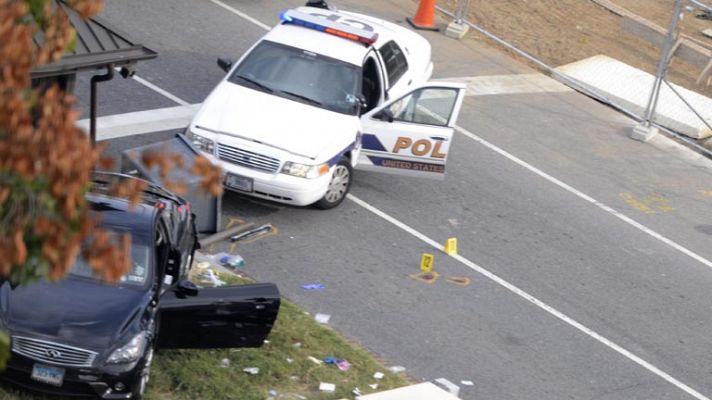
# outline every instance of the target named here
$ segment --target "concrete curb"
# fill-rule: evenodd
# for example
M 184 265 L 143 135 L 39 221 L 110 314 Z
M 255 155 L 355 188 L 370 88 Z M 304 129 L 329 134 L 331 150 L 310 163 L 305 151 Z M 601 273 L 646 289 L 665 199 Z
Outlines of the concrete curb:
M 356 400 L 458 400 L 458 398 L 429 382 L 420 384 L 368 395 L 356 397 Z

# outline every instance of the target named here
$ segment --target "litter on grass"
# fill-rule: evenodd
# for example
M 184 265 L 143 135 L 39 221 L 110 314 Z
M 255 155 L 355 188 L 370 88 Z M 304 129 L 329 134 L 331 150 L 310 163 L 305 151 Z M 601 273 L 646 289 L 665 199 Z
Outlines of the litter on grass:
M 318 323 L 323 324 L 328 324 L 329 321 L 331 317 L 330 315 L 326 314 L 317 313 L 315 316 L 315 319 Z
M 215 287 L 223 286 L 227 283 L 219 279 L 212 269 L 207 269 L 206 271 L 198 275 L 198 279 L 208 281 Z
M 351 368 L 351 364 L 346 360 L 340 360 L 340 361 L 336 363 L 337 367 L 342 371 L 347 371 Z
M 328 392 L 330 393 L 335 391 L 336 387 L 336 385 L 331 383 L 320 382 L 319 389 L 320 391 L 324 392 Z
M 376 383 L 374 384 L 369 384 L 369 387 L 374 390 L 376 390 L 377 389 L 379 385 Z
M 347 360 L 343 359 L 338 359 L 334 357 L 329 356 L 324 359 L 324 363 L 332 365 L 336 365 L 341 371 L 348 371 L 351 367 L 351 365 Z
M 259 374 L 259 368 L 255 367 L 251 367 L 243 369 L 243 371 L 251 375 L 255 375 Z
M 221 368 L 229 368 L 231 364 L 230 360 L 227 358 L 225 358 L 221 360 L 220 365 Z
M 308 356 L 308 360 L 309 360 L 313 362 L 318 365 L 324 364 L 323 363 L 323 361 L 316 358 L 312 356 Z
M 383 379 L 384 375 L 382 372 L 376 372 L 375 374 L 374 372 L 373 378 L 379 380 Z

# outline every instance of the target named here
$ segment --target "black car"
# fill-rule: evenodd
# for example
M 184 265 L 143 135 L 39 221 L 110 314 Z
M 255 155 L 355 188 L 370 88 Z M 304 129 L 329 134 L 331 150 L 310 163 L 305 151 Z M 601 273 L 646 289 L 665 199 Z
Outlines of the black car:
M 0 327 L 10 332 L 12 357 L 0 378 L 30 389 L 74 397 L 86 396 L 107 399 L 140 399 L 146 390 L 154 349 L 260 347 L 270 332 L 279 310 L 280 294 L 274 283 L 212 288 L 200 288 L 187 280 L 194 252 L 198 246 L 194 217 L 188 203 L 158 186 L 150 185 L 138 206 L 131 208 L 128 201 L 104 195 L 107 182 L 97 177 L 93 190 L 87 197 L 103 227 L 118 233 L 129 232 L 132 238 L 131 252 L 134 268 L 117 283 L 106 283 L 95 277 L 86 262 L 80 256 L 66 279 L 55 283 L 41 282 L 14 288 L 6 281 L 0 288 Z

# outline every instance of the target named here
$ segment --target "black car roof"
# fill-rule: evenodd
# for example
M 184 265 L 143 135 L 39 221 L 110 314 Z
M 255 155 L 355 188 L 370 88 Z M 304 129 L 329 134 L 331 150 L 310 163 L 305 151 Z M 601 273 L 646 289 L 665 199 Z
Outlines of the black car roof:
M 92 183 L 91 192 L 96 193 L 106 194 L 111 185 L 127 179 L 141 181 L 145 183 L 145 188 L 142 196 L 141 201 L 146 203 L 155 204 L 161 201 L 169 201 L 179 205 L 183 205 L 187 203 L 185 199 L 150 181 L 133 176 L 119 173 L 98 171 L 92 173 Z
M 95 172 L 92 176 L 92 186 L 86 196 L 87 201 L 91 203 L 91 209 L 99 219 L 101 225 L 109 229 L 127 231 L 134 236 L 142 236 L 146 238 L 152 238 L 154 234 L 155 221 L 160 210 L 167 204 L 183 205 L 187 202 L 180 197 L 155 184 L 129 175 L 107 172 Z M 129 200 L 108 195 L 111 185 L 127 179 L 143 181 L 146 185 L 137 204 L 131 204 Z
M 152 238 L 154 229 L 156 216 L 160 210 L 155 206 L 150 204 L 142 203 L 132 206 L 128 200 L 121 199 L 99 194 L 90 193 L 85 197 L 91 206 L 91 210 L 99 221 L 102 226 L 114 230 L 127 231 L 136 237 Z

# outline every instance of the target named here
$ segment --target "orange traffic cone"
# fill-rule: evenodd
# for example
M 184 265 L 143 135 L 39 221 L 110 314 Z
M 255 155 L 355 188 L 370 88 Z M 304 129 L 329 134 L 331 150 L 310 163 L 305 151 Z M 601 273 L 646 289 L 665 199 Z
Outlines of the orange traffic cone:
M 407 20 L 415 29 L 438 31 L 440 29 L 436 27 L 434 23 L 435 5 L 435 0 L 421 0 L 416 14 L 414 18 L 407 18 Z

